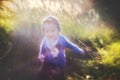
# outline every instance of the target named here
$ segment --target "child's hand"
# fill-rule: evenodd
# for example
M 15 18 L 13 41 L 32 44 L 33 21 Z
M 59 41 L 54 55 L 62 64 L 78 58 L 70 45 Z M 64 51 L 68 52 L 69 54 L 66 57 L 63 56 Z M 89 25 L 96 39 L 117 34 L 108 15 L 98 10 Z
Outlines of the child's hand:
M 90 47 L 86 47 L 84 48 L 83 49 L 83 54 L 84 56 L 90 53 L 92 52 L 90 51 L 92 51 Z
M 44 60 L 45 56 L 42 54 L 40 54 L 39 57 L 40 61 L 43 62 L 44 62 Z
M 91 52 L 91 50 L 92 52 L 91 47 L 87 47 L 84 49 L 88 52 Z

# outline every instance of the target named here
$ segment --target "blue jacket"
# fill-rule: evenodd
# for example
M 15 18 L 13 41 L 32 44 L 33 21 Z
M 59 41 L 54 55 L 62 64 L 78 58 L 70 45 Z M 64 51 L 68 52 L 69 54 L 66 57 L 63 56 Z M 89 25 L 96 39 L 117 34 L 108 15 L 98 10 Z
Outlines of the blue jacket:
M 55 50 L 54 51 L 52 51 L 57 53 L 55 57 L 52 55 L 52 52 L 48 47 L 47 45 L 46 38 L 43 39 L 41 45 L 40 44 L 40 49 L 39 54 L 44 54 L 45 56 L 45 62 L 53 64 L 60 67 L 64 67 L 66 63 L 66 62 L 65 48 L 68 48 L 72 50 L 77 54 L 83 54 L 84 50 L 83 52 L 83 49 L 79 48 L 78 46 L 74 44 L 70 41 L 64 36 L 63 35 L 59 35 L 59 38 L 58 42 L 55 46 Z

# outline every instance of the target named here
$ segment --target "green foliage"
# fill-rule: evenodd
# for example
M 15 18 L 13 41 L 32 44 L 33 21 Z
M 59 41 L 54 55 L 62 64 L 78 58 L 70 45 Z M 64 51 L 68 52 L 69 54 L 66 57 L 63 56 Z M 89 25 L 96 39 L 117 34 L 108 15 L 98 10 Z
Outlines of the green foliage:
M 116 41 L 118 42 L 114 42 L 109 45 L 106 46 L 108 47 L 101 49 L 99 49 L 99 52 L 102 56 L 102 62 L 103 64 L 108 66 L 108 65 L 113 67 L 113 66 L 119 69 L 120 69 L 119 65 L 120 67 L 120 41 Z
M 9 47 L 9 44 L 11 44 L 10 41 L 11 32 L 13 31 L 14 19 L 15 14 L 14 13 L 8 6 L 8 3 L 10 2 L 6 1 L 2 0 L 4 1 L 0 1 L 0 60 L 4 58 L 6 54 Z
M 115 33 L 114 31 L 116 31 L 112 28 L 111 30 L 110 26 L 108 26 L 102 23 L 99 23 L 99 24 L 95 26 L 91 32 L 91 36 L 90 34 L 89 39 L 93 44 L 94 46 L 98 48 L 98 47 L 101 48 L 111 43 L 112 41 L 112 36 L 116 34 Z
M 8 32 L 7 34 L 5 29 L 0 27 L 0 50 L 1 48 L 0 52 L 1 54 L 3 49 L 4 51 L 6 44 L 7 46 L 8 40 L 8 35 L 9 37 Z
M 71 69 L 71 71 L 69 70 L 72 74 L 70 75 L 68 75 L 68 80 L 76 79 L 85 80 L 93 79 L 97 80 L 101 80 L 105 78 L 114 77 L 118 77 L 119 73 L 118 73 L 120 69 L 120 56 L 119 58 L 120 52 L 120 44 L 119 40 L 117 43 L 116 40 L 113 44 L 114 39 L 112 39 L 116 34 L 115 30 L 110 28 L 109 27 L 109 26 L 99 23 L 98 24 L 91 27 L 83 23 L 83 24 L 77 22 L 70 18 L 66 16 L 63 18 L 65 19 L 61 18 L 60 19 L 62 22 L 62 33 L 63 33 L 67 36 L 75 43 L 80 46 L 82 46 L 80 41 L 82 40 L 85 44 L 89 43 L 91 43 L 91 45 L 88 44 L 89 47 L 97 49 L 98 50 L 94 52 L 94 50 L 91 52 L 93 52 L 98 56 L 93 56 L 94 60 L 85 60 L 73 59 L 76 58 L 76 56 L 72 52 L 71 56 L 73 57 L 75 57 L 70 59 L 72 60 L 68 60 L 73 64 L 76 69 Z M 73 72 L 75 71 L 76 73 Z M 97 55 L 98 54 L 100 55 Z M 106 73 L 103 73 L 104 72 Z

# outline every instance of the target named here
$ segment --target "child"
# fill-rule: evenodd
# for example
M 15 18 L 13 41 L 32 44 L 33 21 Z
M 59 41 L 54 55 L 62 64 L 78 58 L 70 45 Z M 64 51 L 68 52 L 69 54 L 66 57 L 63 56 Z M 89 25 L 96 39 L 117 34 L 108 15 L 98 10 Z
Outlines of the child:
M 58 19 L 54 16 L 49 16 L 47 17 L 42 21 L 41 28 L 43 31 L 45 37 L 44 38 L 42 41 L 41 46 L 40 44 L 39 58 L 41 62 L 44 62 L 44 64 L 40 73 L 40 80 L 65 80 L 64 72 L 64 68 L 66 64 L 66 59 L 65 48 L 68 48 L 74 51 L 75 53 L 80 54 L 84 54 L 84 50 L 80 48 L 76 45 L 69 41 L 65 36 L 60 33 L 60 25 Z

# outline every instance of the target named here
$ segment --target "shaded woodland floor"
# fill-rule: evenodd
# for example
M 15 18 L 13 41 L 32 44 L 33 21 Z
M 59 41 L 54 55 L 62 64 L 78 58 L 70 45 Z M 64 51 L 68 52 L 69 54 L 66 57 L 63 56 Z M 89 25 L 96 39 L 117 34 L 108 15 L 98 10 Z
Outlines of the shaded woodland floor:
M 36 46 L 29 40 L 24 39 L 24 40 L 19 36 L 15 38 L 13 42 L 13 44 L 14 44 L 12 49 L 9 55 L 7 55 L 7 57 L 2 60 L 1 59 L 0 66 L 0 80 L 39 80 L 38 77 L 39 77 L 39 73 L 40 63 L 38 59 L 37 60 L 38 51 L 36 50 Z

